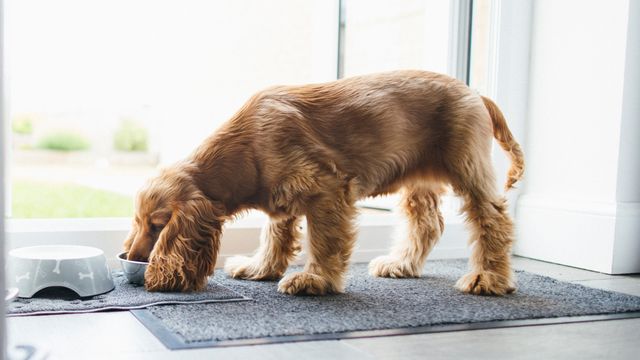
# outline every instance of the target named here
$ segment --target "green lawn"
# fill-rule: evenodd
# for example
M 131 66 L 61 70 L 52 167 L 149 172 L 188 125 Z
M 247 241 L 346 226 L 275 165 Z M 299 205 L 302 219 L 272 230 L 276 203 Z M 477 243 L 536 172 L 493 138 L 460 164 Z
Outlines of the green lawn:
M 29 181 L 14 181 L 12 185 L 12 218 L 68 218 L 91 217 L 131 217 L 133 213 L 133 201 L 131 197 L 107 191 L 66 183 L 53 183 Z

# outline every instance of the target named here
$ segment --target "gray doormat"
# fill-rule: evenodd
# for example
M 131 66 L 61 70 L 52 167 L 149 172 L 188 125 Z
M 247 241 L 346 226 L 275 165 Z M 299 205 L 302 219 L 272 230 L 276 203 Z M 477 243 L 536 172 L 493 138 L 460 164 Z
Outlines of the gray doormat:
M 367 274 L 366 264 L 352 264 L 345 294 L 321 297 L 284 295 L 277 292 L 277 281 L 258 282 L 229 279 L 221 270 L 213 277 L 217 282 L 253 299 L 249 302 L 217 304 L 171 305 L 131 311 L 135 316 L 170 349 L 244 345 L 265 343 L 381 336 L 415 333 L 581 321 L 640 316 L 640 297 L 585 287 L 517 270 L 518 290 L 513 294 L 502 297 L 465 295 L 454 288 L 455 281 L 468 270 L 465 260 L 428 261 L 423 277 L 415 279 L 395 279 L 373 278 Z
M 6 316 L 14 316 L 37 315 L 70 313 L 82 313 L 113 310 L 124 310 L 139 309 L 154 305 L 171 304 L 203 303 L 241 301 L 249 299 L 219 284 L 210 278 L 206 291 L 195 293 L 152 293 L 145 291 L 144 287 L 128 283 L 126 278 L 121 271 L 113 271 L 113 278 L 115 285 L 115 289 L 107 293 L 85 298 L 81 298 L 70 290 L 62 288 L 55 288 L 45 289 L 36 294 L 34 298 L 19 298 L 8 304 Z

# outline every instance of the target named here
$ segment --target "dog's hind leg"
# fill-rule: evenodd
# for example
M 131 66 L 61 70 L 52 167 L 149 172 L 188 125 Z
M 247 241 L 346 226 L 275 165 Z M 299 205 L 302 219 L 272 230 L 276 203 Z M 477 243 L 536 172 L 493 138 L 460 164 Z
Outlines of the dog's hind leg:
M 280 278 L 287 268 L 290 262 L 296 255 L 300 248 L 299 240 L 301 236 L 299 229 L 299 219 L 295 217 L 280 219 L 271 219 L 262 230 L 260 238 L 260 245 L 255 255 L 251 257 L 241 256 L 235 256 L 227 259 L 224 268 L 227 273 L 234 278 L 238 278 L 254 280 L 263 280 Z
M 298 272 L 285 276 L 279 283 L 278 290 L 283 293 L 290 294 L 298 294 L 321 295 L 329 293 L 340 293 L 344 291 L 344 277 L 347 270 L 351 254 L 356 237 L 356 231 L 353 223 L 357 212 L 353 202 L 344 194 L 338 191 L 332 194 L 327 193 L 320 195 L 310 203 L 306 213 L 307 218 L 309 245 L 309 258 L 302 272 Z
M 497 193 L 493 171 L 488 162 L 478 161 L 469 162 L 465 174 L 452 182 L 455 191 L 464 198 L 463 210 L 466 214 L 467 221 L 470 225 L 472 252 L 469 262 L 472 271 L 465 275 L 456 283 L 456 287 L 464 292 L 481 295 L 503 295 L 514 291 L 515 287 L 510 262 L 510 254 L 513 241 L 513 223 L 508 213 L 506 200 Z
M 440 184 L 434 183 L 420 186 L 408 186 L 403 189 L 402 209 L 408 221 L 408 232 L 397 239 L 389 255 L 377 257 L 369 263 L 369 273 L 374 276 L 399 278 L 412 277 L 420 277 L 424 263 L 429 253 L 440 238 L 444 228 L 443 217 L 439 209 L 440 196 L 444 191 L 444 187 Z

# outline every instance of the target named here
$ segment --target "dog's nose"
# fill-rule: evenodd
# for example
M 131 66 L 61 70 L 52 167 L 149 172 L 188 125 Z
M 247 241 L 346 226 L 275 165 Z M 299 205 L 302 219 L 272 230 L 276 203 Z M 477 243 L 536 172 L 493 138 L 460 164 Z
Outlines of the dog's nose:
M 141 254 L 135 253 L 130 252 L 127 256 L 127 260 L 132 261 L 144 262 L 148 262 L 148 256 L 145 256 Z

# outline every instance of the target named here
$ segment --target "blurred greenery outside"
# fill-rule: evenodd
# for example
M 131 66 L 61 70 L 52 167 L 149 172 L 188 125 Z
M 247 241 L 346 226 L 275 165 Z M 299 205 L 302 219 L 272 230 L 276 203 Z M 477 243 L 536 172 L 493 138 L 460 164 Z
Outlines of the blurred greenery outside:
M 131 217 L 133 213 L 133 201 L 131 197 L 103 190 L 67 183 L 57 183 L 17 180 L 12 183 L 12 218 L 70 218 L 93 217 Z
M 12 123 L 12 131 L 17 134 L 26 135 L 31 134 L 33 131 L 33 125 L 32 121 L 29 117 L 25 116 L 15 119 Z
M 71 132 L 60 131 L 58 132 L 51 133 L 42 137 L 38 143 L 38 148 L 59 151 L 80 151 L 90 149 L 90 142 L 81 135 Z
M 98 188 L 98 183 L 97 187 L 78 185 L 74 183 L 74 175 L 68 175 L 67 179 L 61 179 L 59 174 L 51 180 L 38 176 L 34 178 L 26 177 L 14 178 L 12 182 L 12 192 L 11 217 L 15 219 L 40 218 L 80 218 L 103 217 L 131 217 L 133 213 L 133 196 Z M 48 150 L 52 153 L 64 153 L 83 152 L 90 156 L 97 152 L 91 144 L 92 140 L 76 131 L 61 129 L 42 129 L 37 121 L 29 115 L 22 115 L 14 118 L 11 124 L 11 130 L 15 137 L 14 148 L 18 151 Z M 148 131 L 133 119 L 124 118 L 115 130 L 111 139 L 112 150 L 126 153 L 140 153 L 148 151 Z M 35 153 L 42 165 L 51 166 L 51 157 L 43 153 Z M 67 168 L 65 160 L 61 160 L 60 169 Z M 102 153 L 94 156 L 106 156 Z M 54 160 L 55 165 L 60 160 Z M 41 131 L 36 133 L 35 128 Z
M 126 119 L 121 122 L 120 126 L 116 131 L 114 135 L 114 149 L 121 151 L 136 152 L 147 151 L 148 147 L 148 137 L 147 130 L 143 127 L 139 125 L 134 121 L 130 119 Z
M 26 143 L 20 144 L 19 148 L 23 150 L 28 150 L 34 148 L 57 151 L 81 151 L 91 149 L 91 141 L 79 133 L 67 130 L 57 130 L 51 131 L 40 137 L 35 145 Z M 113 149 L 118 151 L 127 152 L 146 152 L 148 149 L 148 132 L 146 128 L 133 119 L 126 118 L 121 120 L 120 124 L 113 134 Z M 12 122 L 12 132 L 17 135 L 27 136 L 33 135 L 34 129 L 33 120 L 28 115 L 23 115 L 15 118 Z

